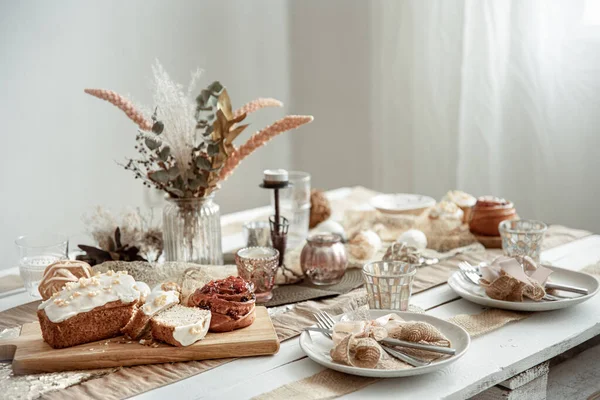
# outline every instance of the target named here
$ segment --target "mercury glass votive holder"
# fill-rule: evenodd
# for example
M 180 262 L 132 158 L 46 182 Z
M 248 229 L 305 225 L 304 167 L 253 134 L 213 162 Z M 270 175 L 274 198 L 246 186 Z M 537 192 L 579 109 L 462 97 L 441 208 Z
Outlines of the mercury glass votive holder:
M 547 225 L 544 222 L 535 220 L 504 220 L 499 225 L 499 230 L 502 240 L 502 246 L 504 254 L 509 257 L 520 256 L 529 256 L 539 265 L 544 235 L 547 229 Z
M 305 275 L 310 282 L 316 285 L 332 285 L 340 282 L 345 274 L 347 266 L 347 255 L 341 236 L 333 233 L 323 233 L 321 234 L 315 234 L 309 237 L 301 253 L 301 267 Z
M 366 285 L 369 307 L 372 309 L 386 309 L 404 311 L 408 310 L 412 289 L 413 282 L 417 269 L 417 265 L 399 261 L 376 261 L 364 265 L 362 270 Z
M 248 247 L 241 249 L 237 252 L 235 257 L 238 273 L 238 275 L 247 281 L 253 283 L 255 289 L 256 303 L 267 303 L 273 296 L 272 292 L 278 266 L 279 254 L 279 250 L 269 247 L 260 247 Z

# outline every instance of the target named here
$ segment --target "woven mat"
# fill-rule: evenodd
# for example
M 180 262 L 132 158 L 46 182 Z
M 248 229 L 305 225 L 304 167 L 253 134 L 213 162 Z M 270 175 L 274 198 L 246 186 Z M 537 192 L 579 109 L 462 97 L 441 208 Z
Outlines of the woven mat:
M 361 270 L 357 269 L 351 269 L 346 271 L 344 276 L 338 284 L 326 286 L 319 286 L 306 282 L 290 285 L 284 285 L 276 287 L 273 292 L 273 298 L 265 305 L 268 307 L 296 303 L 307 300 L 329 297 L 344 294 L 363 285 L 364 282 Z
M 349 375 L 329 369 L 325 370 L 303 379 L 283 385 L 269 392 L 260 395 L 253 398 L 255 400 L 271 400 L 287 398 L 298 400 L 316 400 L 331 399 L 355 392 L 380 380 L 379 378 L 371 378 Z M 460 326 L 466 330 L 473 339 L 480 336 L 498 329 L 511 322 L 519 321 L 528 317 L 534 313 L 517 312 L 497 309 L 486 309 L 480 313 L 471 315 L 465 314 L 457 315 L 448 319 L 448 321 Z M 600 263 L 586 267 L 583 271 L 600 276 Z

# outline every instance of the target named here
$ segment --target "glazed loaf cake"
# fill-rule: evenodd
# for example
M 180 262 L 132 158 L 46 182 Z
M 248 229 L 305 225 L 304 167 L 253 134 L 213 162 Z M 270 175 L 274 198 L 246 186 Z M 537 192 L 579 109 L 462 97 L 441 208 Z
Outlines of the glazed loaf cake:
M 151 319 L 151 329 L 153 338 L 178 347 L 188 346 L 205 337 L 210 326 L 212 312 L 194 307 L 187 307 L 179 305 L 175 305 L 170 308 L 159 313 Z
M 109 272 L 88 278 L 82 278 L 75 282 L 68 282 L 60 292 L 56 292 L 52 297 L 40 304 L 37 313 L 41 327 L 43 339 L 54 348 L 62 348 L 117 336 L 131 318 L 133 314 L 140 296 L 135 280 L 124 272 Z
M 124 334 L 133 339 L 138 339 L 142 337 L 148 332 L 150 325 L 150 319 L 155 315 L 179 303 L 180 289 L 175 283 L 169 282 L 158 285 L 152 290 L 145 300 L 145 304 L 140 307 L 135 308 L 133 317 L 122 330 Z

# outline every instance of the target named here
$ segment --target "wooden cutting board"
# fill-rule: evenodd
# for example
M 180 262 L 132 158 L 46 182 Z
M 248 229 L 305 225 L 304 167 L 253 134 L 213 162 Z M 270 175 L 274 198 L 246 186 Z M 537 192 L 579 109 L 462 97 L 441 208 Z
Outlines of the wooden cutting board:
M 160 343 L 155 347 L 142 345 L 135 341 L 130 341 L 122 337 L 113 338 L 63 349 L 53 349 L 43 341 L 39 323 L 30 323 L 23 325 L 20 336 L 14 339 L 0 340 L 0 360 L 12 360 L 13 373 L 17 375 L 23 374 L 99 368 L 185 361 L 275 354 L 279 349 L 279 342 L 266 308 L 257 305 L 255 322 L 249 327 L 225 333 L 208 333 L 204 339 L 188 347 L 176 347 Z

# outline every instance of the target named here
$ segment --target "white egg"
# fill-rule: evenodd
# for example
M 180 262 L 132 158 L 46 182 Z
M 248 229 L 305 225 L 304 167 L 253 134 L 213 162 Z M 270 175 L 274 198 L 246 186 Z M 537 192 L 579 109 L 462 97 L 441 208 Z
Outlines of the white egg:
M 413 246 L 419 249 L 423 249 L 427 247 L 427 238 L 425 234 L 421 231 L 416 229 L 411 229 L 406 231 L 399 236 L 396 241 L 401 242 L 407 243 L 407 245 Z
M 372 259 L 381 248 L 382 246 L 382 242 L 379 236 L 374 232 L 370 230 L 366 230 L 358 233 L 350 239 L 348 249 L 349 253 L 355 258 L 361 260 Z
M 347 239 L 346 233 L 344 227 L 339 223 L 330 219 L 322 222 L 314 228 L 314 232 L 321 232 L 326 233 L 324 232 L 334 233 L 340 235 L 345 242 Z

